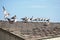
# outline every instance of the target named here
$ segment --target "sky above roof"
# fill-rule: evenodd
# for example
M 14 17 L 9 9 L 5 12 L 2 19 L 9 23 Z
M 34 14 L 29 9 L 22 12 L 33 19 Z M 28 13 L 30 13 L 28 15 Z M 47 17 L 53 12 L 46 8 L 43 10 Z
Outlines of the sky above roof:
M 6 11 L 10 13 L 10 17 L 15 16 L 13 15 L 17 15 L 17 18 L 20 22 L 21 19 L 19 18 L 22 18 L 26 16 L 28 17 L 32 17 L 32 15 L 35 19 L 36 17 L 41 18 L 50 18 L 50 21 L 56 22 L 60 22 L 60 0 L 0 0 L 0 19 L 4 19 L 4 15 L 2 9 L 3 5 L 6 9 Z

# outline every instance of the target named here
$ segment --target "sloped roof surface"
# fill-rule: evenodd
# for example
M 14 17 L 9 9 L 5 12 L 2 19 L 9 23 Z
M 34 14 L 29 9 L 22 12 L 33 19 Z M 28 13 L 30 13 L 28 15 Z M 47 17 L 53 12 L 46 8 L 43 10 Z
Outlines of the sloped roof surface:
M 16 35 L 25 39 L 37 40 L 38 39 L 48 38 L 60 36 L 60 23 L 54 23 L 50 22 L 49 24 L 45 22 L 26 22 L 28 23 L 21 22 L 11 23 L 4 21 L 0 21 L 0 28 L 1 28 L 14 34 L 15 35 Z

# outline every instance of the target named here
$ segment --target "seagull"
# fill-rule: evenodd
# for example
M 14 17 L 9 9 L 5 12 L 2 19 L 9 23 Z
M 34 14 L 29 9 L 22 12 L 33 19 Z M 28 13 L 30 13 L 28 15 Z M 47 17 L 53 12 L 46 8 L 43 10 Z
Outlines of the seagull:
M 3 8 L 4 18 L 6 18 L 10 15 L 6 10 L 3 5 Z
M 10 18 L 6 18 L 10 24 L 11 23 L 17 22 L 16 17 L 16 15 L 14 15 L 14 16 Z
M 11 21 L 17 22 L 16 15 L 12 16 L 14 17 L 11 17 Z
M 23 17 L 25 18 L 21 18 L 25 23 L 28 22 L 29 18 L 27 17 Z

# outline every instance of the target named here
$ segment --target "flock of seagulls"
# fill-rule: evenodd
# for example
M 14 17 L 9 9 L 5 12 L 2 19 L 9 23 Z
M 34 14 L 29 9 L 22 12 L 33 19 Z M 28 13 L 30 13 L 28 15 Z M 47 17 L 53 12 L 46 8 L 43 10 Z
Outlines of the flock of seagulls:
M 49 22 L 50 19 L 44 18 L 35 18 L 31 17 L 33 18 L 23 17 L 25 18 L 20 18 L 25 22 L 29 22 L 36 21 L 40 21 L 41 22 L 42 21 Z
M 49 22 L 50 20 L 51 19 L 43 18 L 33 18 L 33 15 L 31 18 L 25 17 L 20 19 L 24 22 L 30 22 L 37 21 L 35 22 L 40 21 L 44 21 Z M 14 17 L 8 18 L 9 14 L 10 15 L 6 10 L 3 6 L 3 8 L 4 18 L 8 20 L 10 22 L 17 22 L 16 17 L 16 15 L 12 16 Z

